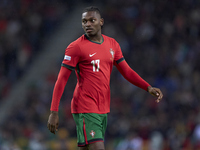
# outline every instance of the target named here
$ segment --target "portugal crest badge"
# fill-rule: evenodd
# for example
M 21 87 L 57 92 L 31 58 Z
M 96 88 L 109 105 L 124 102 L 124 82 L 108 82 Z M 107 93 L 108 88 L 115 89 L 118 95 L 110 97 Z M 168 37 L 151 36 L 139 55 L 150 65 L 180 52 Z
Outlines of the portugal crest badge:
M 112 59 L 114 59 L 114 50 L 113 52 L 112 48 L 110 48 L 110 52 L 112 56 Z
M 95 135 L 95 133 L 92 129 L 90 133 L 90 134 L 92 137 L 93 139 Z

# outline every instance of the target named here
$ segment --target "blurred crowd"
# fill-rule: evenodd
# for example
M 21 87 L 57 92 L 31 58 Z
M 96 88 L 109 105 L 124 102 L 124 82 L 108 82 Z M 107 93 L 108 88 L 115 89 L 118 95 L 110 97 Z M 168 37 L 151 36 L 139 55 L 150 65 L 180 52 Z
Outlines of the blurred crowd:
M 105 142 L 106 150 L 200 150 L 200 92 L 197 92 L 200 88 L 200 47 L 200 1 L 196 0 L 164 0 L 160 1 L 154 0 L 110 0 L 104 2 L 104 8 L 102 11 L 102 16 L 105 20 L 105 24 L 103 28 L 103 33 L 113 37 L 120 43 L 125 59 L 134 70 L 143 78 L 153 86 L 158 87 L 162 90 L 164 97 L 162 101 L 157 104 L 153 96 L 129 83 L 122 77 L 118 71 L 114 67 L 111 76 L 111 112 L 108 116 L 108 127 L 106 133 Z M 60 120 L 60 125 L 59 130 L 56 135 L 51 134 L 46 127 L 49 111 L 53 87 L 60 67 L 60 62 L 51 67 L 53 72 L 49 73 L 46 78 L 34 83 L 30 83 L 29 90 L 26 103 L 17 105 L 12 111 L 13 115 L 9 117 L 0 129 L 0 149 L 5 150 L 11 149 L 18 150 L 24 149 L 37 150 L 71 150 L 76 149 L 76 128 L 70 112 L 70 103 L 76 82 L 75 73 L 71 74 L 61 101 L 59 114 Z M 43 11 L 50 9 L 42 9 L 41 2 L 34 6 L 26 4 L 33 1 L 28 1 L 21 1 L 27 5 L 18 8 L 11 5 L 7 5 L 7 1 L 4 2 L 0 9 L 12 6 L 19 11 L 16 15 L 8 17 L 10 12 L 6 15 L 1 17 L 0 22 L 5 22 L 4 24 L 0 23 L 0 47 L 1 69 L 0 80 L 5 82 L 0 82 L 1 88 L 7 80 L 11 81 L 17 78 L 18 73 L 16 65 L 26 62 L 25 64 L 34 57 L 34 51 L 39 50 L 33 41 L 41 42 L 43 30 L 47 30 L 43 22 L 45 17 L 49 18 L 50 22 L 46 22 L 46 26 L 50 25 L 53 17 Z M 31 17 L 39 17 L 40 26 L 35 24 L 30 26 L 31 22 Z M 59 13 L 61 17 L 60 9 L 55 9 L 63 5 L 54 5 L 54 15 Z M 51 7 L 49 2 L 45 8 Z M 40 15 L 38 10 L 43 10 Z M 53 20 L 55 25 L 58 20 Z M 13 39 L 13 37 L 20 36 Z
M 37 55 L 40 52 L 42 44 L 45 42 L 45 37 L 53 33 L 54 29 L 59 26 L 59 24 L 62 20 L 64 15 L 72 9 L 73 9 L 73 4 L 71 1 L 57 0 L 21 0 L 1 0 L 0 5 L 0 67 L 0 99 L 2 99 L 8 95 L 11 87 L 15 83 L 20 79 L 26 71 L 33 60 Z

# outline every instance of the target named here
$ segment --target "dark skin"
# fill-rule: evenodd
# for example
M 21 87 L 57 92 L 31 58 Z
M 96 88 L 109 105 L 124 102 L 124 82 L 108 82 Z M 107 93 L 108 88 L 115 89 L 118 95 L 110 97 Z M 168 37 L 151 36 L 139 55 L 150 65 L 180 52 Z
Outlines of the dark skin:
M 82 27 L 89 38 L 90 40 L 101 43 L 102 42 L 101 29 L 102 25 L 103 27 L 104 22 L 103 18 L 101 18 L 100 14 L 94 11 L 89 11 L 91 12 L 84 12 L 82 15 Z M 59 120 L 58 112 L 56 111 L 51 111 L 48 121 L 47 126 L 51 133 L 55 134 L 58 130 Z M 102 142 L 96 142 L 83 147 L 79 147 L 79 150 L 105 150 L 104 143 Z M 149 86 L 147 90 L 150 94 L 158 98 L 156 100 L 157 103 L 160 102 L 163 96 L 163 95 L 160 89 Z
M 90 12 L 86 12 L 82 14 L 82 27 L 87 35 L 90 39 L 90 40 L 101 43 L 102 42 L 101 31 L 101 26 L 103 26 L 104 22 L 103 18 L 101 18 L 100 14 L 96 13 L 98 12 L 92 11 Z

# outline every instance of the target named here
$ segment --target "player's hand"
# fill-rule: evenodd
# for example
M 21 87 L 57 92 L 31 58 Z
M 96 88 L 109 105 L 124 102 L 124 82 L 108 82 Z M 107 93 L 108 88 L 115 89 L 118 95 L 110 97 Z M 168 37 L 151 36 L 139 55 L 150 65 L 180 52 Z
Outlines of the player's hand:
M 158 98 L 157 99 L 156 101 L 157 103 L 160 102 L 163 97 L 163 95 L 160 89 L 158 88 L 153 87 L 149 86 L 147 91 L 152 95 Z
M 50 111 L 52 112 L 50 113 L 48 121 L 47 126 L 51 133 L 55 134 L 55 131 L 58 131 L 59 119 L 58 112 L 54 111 Z

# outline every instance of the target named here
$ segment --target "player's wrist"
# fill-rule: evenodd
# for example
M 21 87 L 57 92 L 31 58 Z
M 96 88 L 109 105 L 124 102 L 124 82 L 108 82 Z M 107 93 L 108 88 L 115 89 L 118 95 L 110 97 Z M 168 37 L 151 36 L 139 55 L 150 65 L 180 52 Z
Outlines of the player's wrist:
M 49 113 L 54 114 L 58 114 L 58 111 L 52 111 Z
M 147 92 L 149 92 L 152 87 L 153 86 L 148 86 L 147 88 Z

